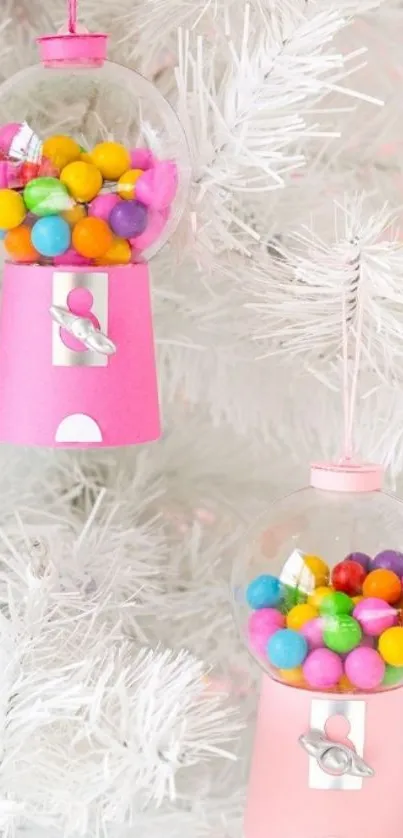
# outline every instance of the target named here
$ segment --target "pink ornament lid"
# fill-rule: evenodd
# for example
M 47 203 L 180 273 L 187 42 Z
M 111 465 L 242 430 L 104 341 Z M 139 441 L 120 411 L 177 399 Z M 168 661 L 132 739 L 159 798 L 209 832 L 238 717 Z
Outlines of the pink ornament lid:
M 100 33 L 77 32 L 71 33 L 67 32 L 44 36 L 37 39 L 41 60 L 45 67 L 54 68 L 66 66 L 85 67 L 101 67 L 106 60 L 108 35 Z
M 384 469 L 379 464 L 361 464 L 350 461 L 344 461 L 337 463 L 328 462 L 320 463 L 315 463 L 311 465 L 311 474 L 310 485 L 314 488 L 326 491 L 350 492 L 354 493 L 380 491 L 383 483 Z

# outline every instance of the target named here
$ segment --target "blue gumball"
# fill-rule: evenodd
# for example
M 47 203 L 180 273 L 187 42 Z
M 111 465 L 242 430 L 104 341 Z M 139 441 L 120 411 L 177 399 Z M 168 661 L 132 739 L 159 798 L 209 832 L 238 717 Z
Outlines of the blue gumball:
M 5 237 L 8 231 L 0 229 L 0 241 L 4 240 Z
M 249 585 L 246 592 L 246 598 L 248 603 L 251 608 L 256 609 L 267 607 L 273 607 L 277 605 L 281 599 L 282 587 L 280 580 L 273 576 L 264 574 L 255 578 Z
M 308 645 L 304 636 L 296 631 L 289 629 L 280 629 L 271 636 L 267 645 L 267 656 L 271 664 L 280 669 L 292 669 L 302 664 L 308 652 Z
M 56 216 L 48 216 L 40 218 L 33 226 L 31 236 L 32 243 L 38 252 L 45 257 L 52 258 L 60 255 L 66 252 L 70 246 L 71 238 L 71 231 L 69 225 L 62 217 Z

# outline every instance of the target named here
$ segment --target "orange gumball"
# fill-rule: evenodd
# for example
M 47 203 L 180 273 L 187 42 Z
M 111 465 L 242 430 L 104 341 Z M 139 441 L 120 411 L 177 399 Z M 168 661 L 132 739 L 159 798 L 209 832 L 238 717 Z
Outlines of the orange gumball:
M 108 251 L 112 244 L 113 240 L 113 234 L 105 220 L 95 217 L 88 217 L 79 221 L 72 230 L 72 242 L 73 246 L 78 253 L 88 259 L 99 259 Z
M 402 592 L 402 586 L 399 577 L 392 571 L 380 568 L 370 572 L 364 581 L 362 590 L 364 597 L 372 597 L 381 599 L 391 604 L 397 603 L 400 599 Z
M 31 240 L 31 229 L 25 225 L 21 225 L 7 232 L 4 240 L 4 244 L 7 252 L 11 259 L 17 262 L 31 263 L 40 261 L 40 257 Z

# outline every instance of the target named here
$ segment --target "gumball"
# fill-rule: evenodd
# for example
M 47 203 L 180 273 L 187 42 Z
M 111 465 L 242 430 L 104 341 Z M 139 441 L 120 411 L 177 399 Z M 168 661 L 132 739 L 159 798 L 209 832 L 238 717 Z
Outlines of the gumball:
M 270 575 L 260 575 L 250 582 L 246 591 L 246 598 L 250 608 L 257 609 L 276 606 L 280 601 L 282 593 L 282 585 L 278 578 Z
M 96 165 L 78 160 L 64 167 L 61 173 L 60 180 L 66 187 L 75 200 L 82 203 L 86 203 L 92 200 L 99 192 L 102 186 L 102 176 Z
M 70 248 L 62 254 L 53 258 L 54 265 L 67 266 L 82 266 L 90 264 L 88 259 L 79 254 L 74 248 Z
M 267 656 L 270 663 L 280 669 L 294 669 L 302 664 L 307 654 L 308 648 L 305 638 L 299 633 L 289 629 L 280 629 L 272 635 L 267 644 Z
M 97 261 L 97 264 L 110 265 L 125 265 L 130 263 L 131 259 L 131 246 L 127 240 L 119 237 L 114 237 L 111 245 L 103 255 L 100 260 Z
M 319 557 L 307 554 L 303 556 L 304 563 L 315 577 L 315 587 L 320 587 L 327 586 L 329 579 L 329 569 L 326 563 Z
M 39 219 L 33 227 L 31 232 L 32 242 L 37 251 L 44 256 L 52 258 L 63 253 L 69 248 L 71 239 L 71 233 L 69 225 L 65 220 L 58 216 L 47 216 Z
M 4 230 L 10 230 L 21 225 L 26 215 L 26 208 L 22 196 L 18 193 L 10 189 L 0 189 L 0 228 Z
M 400 578 L 403 576 L 403 555 L 401 552 L 393 550 L 384 550 L 376 555 L 373 560 L 372 565 L 374 569 L 382 568 L 393 572 Z
M 313 620 L 318 614 L 317 610 L 312 605 L 306 604 L 297 604 L 288 613 L 286 622 L 288 628 L 298 631 L 309 621 Z
M 144 171 L 150 169 L 154 165 L 155 159 L 153 154 L 151 150 L 146 148 L 138 148 L 130 150 L 130 161 L 132 169 L 140 169 Z
M 32 162 L 26 161 L 21 164 L 21 173 L 22 185 L 26 185 L 32 180 L 37 178 L 40 174 L 40 165 Z
M 352 602 L 353 600 L 354 605 L 356 605 L 364 599 L 364 597 L 363 595 L 360 595 L 352 597 Z
M 21 129 L 21 123 L 8 123 L 0 128 L 0 151 L 5 155 L 9 157 L 10 147 L 16 135 Z
M 139 178 L 143 175 L 143 171 L 140 169 L 130 169 L 118 179 L 117 191 L 121 198 L 125 200 L 132 200 L 135 196 L 136 191 L 135 186 Z
M 42 177 L 30 181 L 26 186 L 23 193 L 26 206 L 31 212 L 38 216 L 43 217 L 53 215 L 69 209 L 73 206 L 73 202 L 68 193 L 65 186 L 56 178 Z
M 386 664 L 384 677 L 382 682 L 382 686 L 389 687 L 396 686 L 399 684 L 403 683 L 403 666 L 399 667 L 391 666 Z
M 368 554 L 360 552 L 353 552 L 346 556 L 345 561 L 354 561 L 362 566 L 367 572 L 371 562 L 371 558 Z
M 297 687 L 301 687 L 306 686 L 306 684 L 303 673 L 302 667 L 299 666 L 292 669 L 278 669 L 278 675 L 280 676 L 281 680 L 290 685 Z
M 309 653 L 302 667 L 304 677 L 308 685 L 316 689 L 327 689 L 336 686 L 343 673 L 343 667 L 342 662 L 338 655 L 328 649 L 320 648 Z
M 364 580 L 366 577 L 366 572 L 360 564 L 351 560 L 346 560 L 336 565 L 333 569 L 331 576 L 331 581 L 335 590 L 344 592 L 350 596 L 353 596 L 361 593 Z
M 127 171 L 131 168 L 131 160 L 129 151 L 122 145 L 116 142 L 104 142 L 99 144 L 92 150 L 91 155 L 92 161 L 101 173 L 104 179 L 116 181 Z
M 399 577 L 392 571 L 384 569 L 377 569 L 369 573 L 364 582 L 363 587 L 363 593 L 365 597 L 372 597 L 381 599 L 392 604 L 396 603 L 400 598 L 402 591 L 402 586 Z
M 359 644 L 362 636 L 362 631 L 360 625 L 354 618 L 347 614 L 338 614 L 327 618 L 324 624 L 323 637 L 325 645 L 333 651 L 342 654 L 348 653 Z
M 131 242 L 137 250 L 144 250 L 152 245 L 157 240 L 158 240 L 167 222 L 167 216 L 161 212 L 150 210 L 148 214 L 146 227 L 142 234 L 135 237 Z
M 324 622 L 323 618 L 317 617 L 310 620 L 303 625 L 301 629 L 301 633 L 305 638 L 308 644 L 310 650 L 324 646 L 323 637 L 323 632 Z
M 342 592 L 334 591 L 323 598 L 319 610 L 322 615 L 328 615 L 351 614 L 354 608 L 354 604 L 351 598 Z
M 83 205 L 77 204 L 70 209 L 65 211 L 61 213 L 61 217 L 65 219 L 70 226 L 70 227 L 74 227 L 80 220 L 86 217 L 87 213 L 86 209 Z
M 151 168 L 142 174 L 136 184 L 136 198 L 148 207 L 157 210 L 162 210 L 168 207 L 172 202 L 175 196 L 177 189 L 177 168 L 175 163 L 171 161 L 159 161 Z
M 291 586 L 283 584 L 282 595 L 282 607 L 283 611 L 287 612 L 296 606 L 307 602 L 307 594 L 299 589 Z
M 386 663 L 392 666 L 400 667 L 403 666 L 403 627 L 393 627 L 387 630 L 379 637 L 378 649 L 380 654 Z
M 271 636 L 277 631 L 285 626 L 285 617 L 278 610 L 271 608 L 262 608 L 250 614 L 248 622 L 248 633 L 249 645 L 254 652 L 260 655 L 265 655 L 268 641 Z
M 355 607 L 353 613 L 354 618 L 359 622 L 363 630 L 367 635 L 374 636 L 378 636 L 397 623 L 397 614 L 395 609 L 384 600 L 371 597 L 363 598 Z
M 108 221 L 112 210 L 122 200 L 116 194 L 111 193 L 107 194 L 100 194 L 90 203 L 88 212 L 90 217 L 96 217 Z
M 343 693 L 352 693 L 355 691 L 355 687 L 348 678 L 345 674 L 343 674 L 340 679 L 337 685 L 338 691 L 342 692 Z
M 92 217 L 87 217 L 78 222 L 73 229 L 72 236 L 72 240 L 73 246 L 77 252 L 88 259 L 98 259 L 102 257 L 112 245 L 113 239 L 112 233 L 108 225 L 103 219 Z
M 112 210 L 109 219 L 110 226 L 115 234 L 120 237 L 130 239 L 140 234 L 145 230 L 147 222 L 147 208 L 136 200 L 120 201 Z
M 81 153 L 80 146 L 74 140 L 67 136 L 63 135 L 55 135 L 45 140 L 43 144 L 42 151 L 43 156 L 52 162 L 53 165 L 60 171 L 66 167 L 70 163 L 79 159 Z
M 30 227 L 25 225 L 21 225 L 8 231 L 4 241 L 5 247 L 8 254 L 11 258 L 17 262 L 27 263 L 31 263 L 39 261 L 39 253 L 32 244 Z
M 332 588 L 325 586 L 319 586 L 308 596 L 308 600 L 309 604 L 313 605 L 316 609 L 320 609 L 323 600 L 325 596 L 332 592 Z
M 3 241 L 5 238 L 7 234 L 7 231 L 5 230 L 0 230 L 0 241 Z
M 382 683 L 385 672 L 385 664 L 378 652 L 374 649 L 361 647 L 353 650 L 347 657 L 344 665 L 346 674 L 353 685 L 360 689 L 365 690 L 375 689 Z

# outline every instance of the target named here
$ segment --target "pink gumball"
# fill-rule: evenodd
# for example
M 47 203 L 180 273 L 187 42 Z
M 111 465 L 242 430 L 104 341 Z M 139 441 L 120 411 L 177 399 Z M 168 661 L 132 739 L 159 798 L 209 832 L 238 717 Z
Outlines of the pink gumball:
M 285 627 L 285 616 L 273 608 L 262 608 L 252 613 L 249 618 L 248 623 L 248 638 L 251 649 L 256 653 L 264 656 L 266 652 L 267 643 L 270 637 L 277 631 Z
M 136 199 L 150 208 L 157 210 L 161 210 L 167 208 L 172 202 L 175 196 L 177 188 L 177 168 L 175 163 L 171 161 L 162 161 L 156 163 L 154 167 L 143 173 L 136 182 Z
M 316 689 L 325 689 L 335 687 L 343 673 L 343 667 L 341 659 L 336 653 L 324 648 L 319 648 L 309 653 L 303 665 L 303 671 L 304 677 L 308 685 Z
M 143 233 L 136 237 L 130 240 L 132 245 L 138 250 L 144 250 L 152 245 L 160 236 L 166 224 L 166 218 L 163 213 L 150 209 L 147 220 L 147 225 Z
M 378 652 L 374 649 L 362 647 L 356 647 L 347 657 L 345 663 L 345 672 L 350 682 L 356 687 L 363 690 L 369 690 L 374 689 L 382 683 L 385 672 L 385 664 Z
M 302 627 L 300 631 L 307 641 L 309 649 L 311 650 L 319 648 L 323 646 L 323 620 L 319 617 L 307 621 Z
M 99 218 L 108 221 L 112 209 L 122 200 L 119 196 L 113 193 L 105 193 L 97 196 L 89 205 L 88 214 L 91 216 Z
M 397 623 L 397 614 L 395 609 L 385 601 L 377 598 L 369 597 L 360 601 L 355 607 L 353 613 L 354 618 L 359 622 L 365 634 L 374 637 L 379 635 Z
M 145 171 L 153 167 L 155 159 L 153 154 L 151 150 L 146 148 L 138 148 L 130 150 L 131 168 L 134 169 L 139 169 Z
M 8 123 L 0 128 L 0 151 L 7 155 L 9 153 L 10 147 L 14 138 L 20 129 L 21 127 L 21 123 Z
M 74 249 L 70 248 L 64 253 L 58 256 L 54 257 L 53 261 L 54 265 L 73 266 L 82 266 L 91 264 L 89 260 L 84 257 L 80 254 Z

